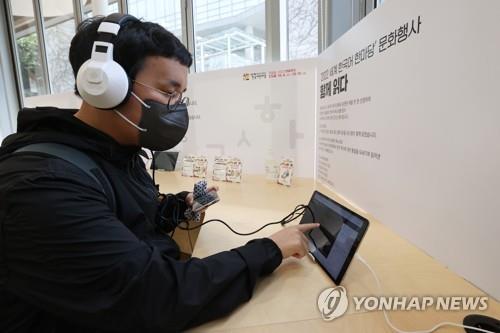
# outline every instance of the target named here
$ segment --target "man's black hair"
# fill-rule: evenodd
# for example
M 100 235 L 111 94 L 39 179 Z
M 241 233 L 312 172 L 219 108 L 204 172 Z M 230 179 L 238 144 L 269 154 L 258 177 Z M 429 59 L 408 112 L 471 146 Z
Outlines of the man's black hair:
M 181 64 L 188 67 L 192 66 L 192 57 L 190 53 L 175 35 L 156 23 L 131 20 L 123 23 L 118 34 L 114 41 L 114 46 L 113 59 L 122 66 L 130 78 L 134 79 L 136 75 L 142 68 L 146 57 L 151 56 L 160 56 L 177 60 Z M 104 20 L 105 16 L 97 16 L 85 20 L 79 24 L 77 31 L 71 42 L 69 53 L 69 60 L 71 64 L 75 78 L 79 69 L 84 62 L 90 58 L 94 41 L 97 39 L 97 30 L 100 24 Z M 75 92 L 78 93 L 75 85 Z

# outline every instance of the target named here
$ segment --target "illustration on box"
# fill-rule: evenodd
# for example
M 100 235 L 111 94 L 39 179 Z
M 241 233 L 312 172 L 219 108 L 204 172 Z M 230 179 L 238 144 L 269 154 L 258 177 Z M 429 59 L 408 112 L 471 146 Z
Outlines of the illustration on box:
M 290 186 L 291 184 L 293 172 L 293 164 L 294 164 L 292 159 L 283 159 L 279 166 L 279 174 L 277 182 L 283 185 Z
M 208 161 L 205 156 L 189 155 L 185 155 L 183 159 L 182 164 L 182 176 L 202 178 L 206 178 L 207 173 Z
M 235 157 L 223 156 L 219 156 L 214 159 L 213 177 L 212 175 L 213 180 L 219 181 L 223 181 L 239 183 L 241 182 L 242 174 L 242 163 L 240 159 Z

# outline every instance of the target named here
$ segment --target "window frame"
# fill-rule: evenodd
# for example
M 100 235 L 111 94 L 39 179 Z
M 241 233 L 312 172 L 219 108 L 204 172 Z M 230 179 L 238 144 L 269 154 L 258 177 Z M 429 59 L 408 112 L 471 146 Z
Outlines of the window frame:
M 287 0 L 265 0 L 266 15 L 265 19 L 266 29 L 266 46 L 265 63 L 276 61 L 288 60 L 288 29 Z M 46 32 L 40 0 L 32 0 L 34 12 L 35 26 L 38 38 L 38 44 L 42 66 L 43 79 L 49 94 L 53 94 L 53 88 L 51 87 L 46 46 L 45 44 Z M 182 41 L 187 48 L 193 55 L 196 60 L 194 21 L 194 13 L 193 0 L 176 0 L 181 2 L 181 13 Z M 25 104 L 25 100 L 22 83 L 21 72 L 16 43 L 14 25 L 11 5 L 10 1 L 5 1 L 5 12 L 9 35 L 11 51 L 13 55 L 16 81 L 16 89 L 21 107 Z M 64 0 L 73 2 L 73 16 L 76 27 L 82 22 L 84 15 L 84 4 L 85 0 Z M 128 13 L 128 0 L 116 0 L 120 13 Z M 322 45 L 322 41 L 324 34 L 319 33 L 322 29 L 322 20 L 318 19 L 318 30 L 319 34 L 318 45 Z M 190 69 L 190 73 L 197 72 L 196 61 L 193 61 L 193 65 Z M 318 10 L 322 7 L 318 3 Z M 352 0 L 355 1 L 367 1 L 365 0 Z M 317 50 L 321 50 L 320 46 Z

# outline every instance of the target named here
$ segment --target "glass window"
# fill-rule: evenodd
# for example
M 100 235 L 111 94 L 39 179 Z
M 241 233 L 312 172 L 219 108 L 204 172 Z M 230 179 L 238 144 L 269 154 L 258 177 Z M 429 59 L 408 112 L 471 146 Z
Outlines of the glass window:
M 45 45 L 51 90 L 52 94 L 74 90 L 74 76 L 68 58 L 70 43 L 75 33 L 75 24 L 73 4 L 72 0 L 57 1 L 53 0 L 41 0 L 41 8 L 44 19 L 44 30 Z
M 127 7 L 130 14 L 145 20 L 159 23 L 182 40 L 186 39 L 182 31 L 193 31 L 194 43 L 194 58 L 197 72 L 266 63 L 266 1 L 262 0 L 193 0 L 193 27 L 185 27 L 182 0 L 127 0 Z M 75 19 L 74 0 L 38 0 L 43 17 L 43 38 L 37 35 L 37 21 L 32 0 L 10 0 L 17 53 L 17 64 L 24 97 L 71 91 L 74 87 L 74 79 L 68 56 L 70 42 L 75 32 Z M 285 37 L 287 48 L 281 52 L 282 58 L 294 59 L 318 56 L 318 0 L 286 0 L 286 11 L 279 14 L 284 16 L 282 41 Z M 97 12 L 108 14 L 120 11 L 119 0 L 81 0 L 84 20 Z M 45 44 L 42 48 L 39 40 L 44 40 Z M 267 13 L 274 16 L 278 19 L 277 13 Z
M 100 11 L 104 11 L 104 15 L 108 15 L 113 13 L 120 12 L 118 2 L 118 0 L 80 0 L 83 4 L 83 19 L 85 19 L 94 16 L 94 11 L 96 7 Z
M 145 20 L 157 23 L 164 27 L 175 35 L 182 41 L 182 29 L 181 0 L 128 0 L 128 12 L 136 17 L 145 19 Z
M 9 93 L 4 81 L 0 79 L 0 144 L 5 137 L 13 132 L 12 124 L 11 120 L 11 116 L 14 110 L 11 110 L 9 106 L 8 95 Z M 4 75 L 4 68 L 0 67 L 0 78 L 7 78 Z
M 265 26 L 265 0 L 193 0 L 194 7 L 195 57 L 197 71 L 204 71 L 264 63 L 266 51 Z
M 314 57 L 318 55 L 318 0 L 287 0 L 288 42 L 288 60 L 311 57 Z
M 24 97 L 47 94 L 49 91 L 42 66 L 41 55 L 36 27 L 36 22 L 34 18 L 33 0 L 10 0 L 15 41 L 17 52 L 18 71 L 21 79 L 22 89 Z

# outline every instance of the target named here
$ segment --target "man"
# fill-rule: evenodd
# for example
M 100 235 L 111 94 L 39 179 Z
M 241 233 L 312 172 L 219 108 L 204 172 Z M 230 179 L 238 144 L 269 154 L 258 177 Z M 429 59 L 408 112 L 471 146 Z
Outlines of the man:
M 179 260 L 179 248 L 173 240 L 158 229 L 159 208 L 164 204 L 140 157 L 141 148 L 169 149 L 179 143 L 187 129 L 183 121 L 166 127 L 155 111 L 180 109 L 178 113 L 163 112 L 162 116 L 175 114 L 185 120 L 187 115 L 181 94 L 186 90 L 188 69 L 193 58 L 176 37 L 158 25 L 133 19 L 125 20 L 113 41 L 114 47 L 113 58 L 125 71 L 131 82 L 131 91 L 125 101 L 111 110 L 101 110 L 84 100 L 79 110 L 64 110 L 49 107 L 20 111 L 18 122 L 18 132 L 5 139 L 0 150 L 0 332 L 160 332 L 179 331 L 225 315 L 250 298 L 257 280 L 273 271 L 289 256 L 302 257 L 307 253 L 307 241 L 302 233 L 318 225 L 288 227 L 266 238 L 252 240 L 244 246 L 202 259 Z M 95 181 L 75 164 L 49 154 L 16 151 L 31 144 L 48 142 L 65 145 L 84 153 L 95 161 L 104 176 Z M 71 43 L 70 60 L 75 76 L 90 57 L 103 18 L 93 18 L 82 23 Z M 193 201 L 193 193 L 183 192 L 176 195 L 179 219 Z M 111 190 L 103 192 L 99 182 L 109 181 Z M 172 207 L 168 207 L 164 216 L 172 216 Z

